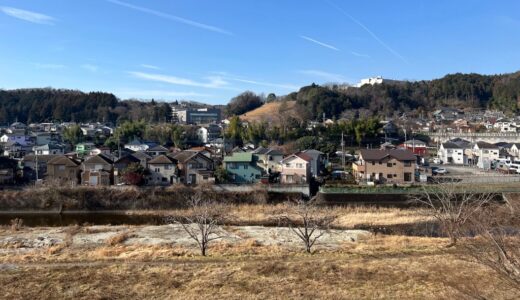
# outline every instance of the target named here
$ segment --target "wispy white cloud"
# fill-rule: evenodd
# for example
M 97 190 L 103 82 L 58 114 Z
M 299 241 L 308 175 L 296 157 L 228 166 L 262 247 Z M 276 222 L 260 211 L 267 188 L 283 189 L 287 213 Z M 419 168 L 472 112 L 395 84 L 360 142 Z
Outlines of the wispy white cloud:
M 66 66 L 61 64 L 57 64 L 39 63 L 34 63 L 34 64 L 37 68 L 44 69 L 62 69 L 66 68 Z
M 181 23 L 191 26 L 210 31 L 222 34 L 229 35 L 234 35 L 228 31 L 221 28 L 201 23 L 191 20 L 187 19 L 177 16 L 165 13 L 151 9 L 135 5 L 121 1 L 117 0 L 105 0 L 111 3 L 142 12 Z
M 156 70 L 160 70 L 160 67 L 154 65 L 146 64 L 141 64 L 140 66 L 143 68 Z
M 347 80 L 344 76 L 340 74 L 330 73 L 325 71 L 317 70 L 301 70 L 300 73 L 306 75 L 313 77 L 318 77 L 328 81 L 337 82 L 346 82 Z
M 341 51 L 338 48 L 333 46 L 329 44 L 324 43 L 312 38 L 302 35 L 301 34 L 301 38 L 319 45 L 336 51 Z
M 34 12 L 20 9 L 11 7 L 0 6 L 0 11 L 9 16 L 30 22 L 34 23 L 39 24 L 53 25 L 56 19 L 50 16 L 39 13 Z
M 355 56 L 360 57 L 370 58 L 370 56 L 366 54 L 359 53 L 354 51 L 351 51 L 350 53 Z
M 210 73 L 220 76 L 226 80 L 238 82 L 251 84 L 255 85 L 271 87 L 280 88 L 287 90 L 296 90 L 300 88 L 300 86 L 295 85 L 291 84 L 281 83 L 275 83 L 258 80 L 245 78 L 243 76 L 239 76 L 235 74 L 231 74 L 227 72 L 223 71 L 216 71 Z
M 127 72 L 131 75 L 136 78 L 147 80 L 167 83 L 177 85 L 190 86 L 206 88 L 215 88 L 215 89 L 228 87 L 229 83 L 220 77 L 216 76 L 207 77 L 208 82 L 203 82 L 195 81 L 190 79 L 172 76 L 159 74 L 153 74 L 149 73 L 132 71 L 133 72 Z
M 358 25 L 365 31 L 375 40 L 382 46 L 392 54 L 403 61 L 404 62 L 408 64 L 409 62 L 399 53 L 392 48 L 387 44 L 372 31 L 360 21 L 355 18 L 340 7 L 332 2 L 326 0 L 330 5 L 336 9 L 341 13 L 349 18 L 350 20 Z
M 82 68 L 91 72 L 97 72 L 99 68 L 97 65 L 88 64 L 84 64 L 80 66 L 82 67 L 80 68 Z

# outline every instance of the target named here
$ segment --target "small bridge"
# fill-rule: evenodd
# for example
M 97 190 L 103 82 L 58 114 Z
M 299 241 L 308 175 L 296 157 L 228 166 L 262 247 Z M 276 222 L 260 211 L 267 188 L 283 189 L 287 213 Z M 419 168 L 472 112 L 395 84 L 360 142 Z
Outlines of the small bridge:
M 471 142 L 484 141 L 484 142 L 493 143 L 503 142 L 512 143 L 520 143 L 520 133 L 461 133 L 439 132 L 421 132 L 420 134 L 430 137 L 432 142 L 437 142 L 442 143 L 455 138 L 459 138 L 467 140 Z

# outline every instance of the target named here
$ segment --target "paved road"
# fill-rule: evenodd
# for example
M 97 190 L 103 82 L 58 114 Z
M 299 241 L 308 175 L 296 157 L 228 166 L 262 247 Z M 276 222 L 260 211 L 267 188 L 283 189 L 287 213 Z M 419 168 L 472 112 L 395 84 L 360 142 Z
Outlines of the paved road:
M 447 165 L 433 165 L 438 167 L 445 168 L 449 173 L 441 176 L 461 179 L 465 183 L 503 183 L 520 182 L 520 175 L 513 174 L 507 175 L 494 170 L 485 171 L 476 167 L 463 166 Z

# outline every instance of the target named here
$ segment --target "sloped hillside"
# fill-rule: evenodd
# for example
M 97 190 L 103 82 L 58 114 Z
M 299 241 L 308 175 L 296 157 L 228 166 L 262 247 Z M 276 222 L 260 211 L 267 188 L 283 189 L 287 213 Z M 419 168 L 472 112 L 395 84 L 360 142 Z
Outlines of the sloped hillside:
M 263 121 L 274 124 L 278 124 L 280 122 L 280 118 L 282 117 L 286 118 L 290 116 L 294 117 L 298 117 L 295 107 L 296 107 L 296 101 L 289 101 L 281 102 L 278 101 L 274 102 L 266 103 L 259 107 L 240 116 L 241 120 L 249 122 L 261 122 Z

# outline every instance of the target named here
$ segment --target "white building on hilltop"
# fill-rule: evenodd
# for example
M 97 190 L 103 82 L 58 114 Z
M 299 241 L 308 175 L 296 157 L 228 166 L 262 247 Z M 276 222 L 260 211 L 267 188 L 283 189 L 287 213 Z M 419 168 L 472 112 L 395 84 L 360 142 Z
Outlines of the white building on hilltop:
M 386 83 L 398 83 L 401 81 L 395 80 L 385 79 L 381 76 L 375 76 L 377 77 L 373 77 L 362 79 L 361 80 L 357 85 L 356 83 L 356 87 L 361 87 L 364 85 L 374 85 Z

